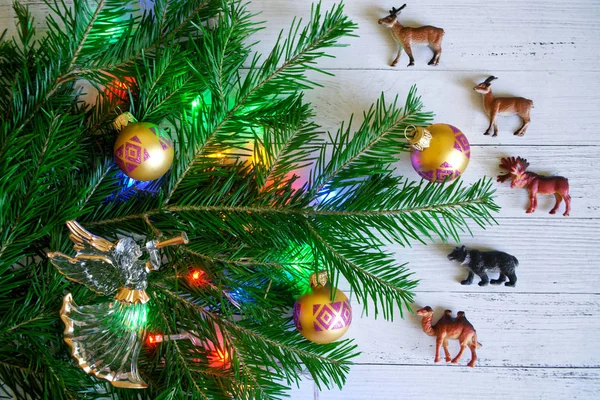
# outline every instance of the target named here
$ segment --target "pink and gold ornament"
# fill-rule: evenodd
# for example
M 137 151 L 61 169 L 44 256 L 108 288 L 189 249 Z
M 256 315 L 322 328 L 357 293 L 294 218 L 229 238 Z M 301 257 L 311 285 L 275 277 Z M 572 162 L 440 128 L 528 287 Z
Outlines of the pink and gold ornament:
M 136 122 L 134 117 L 129 113 L 123 113 L 112 124 L 120 132 L 115 142 L 114 151 L 115 160 L 120 169 L 130 178 L 140 181 L 149 181 L 157 179 L 164 175 L 170 169 L 174 156 L 174 151 L 172 143 L 163 130 L 156 125 L 148 122 Z
M 297 329 L 305 338 L 313 342 L 323 344 L 332 342 L 340 338 L 346 332 L 350 325 L 352 320 L 352 311 L 350 303 L 346 296 L 341 290 L 337 289 L 332 302 L 332 289 L 327 282 L 327 272 L 321 271 L 317 274 L 311 275 L 310 280 L 312 291 L 301 296 L 297 300 L 294 306 L 293 315 L 294 322 Z
M 425 128 L 419 127 L 415 127 L 408 140 L 412 148 L 411 157 L 411 163 L 416 172 L 423 178 L 432 182 L 438 182 L 451 181 L 459 177 L 465 170 L 469 163 L 471 151 L 469 143 L 464 133 L 452 125 L 439 123 Z

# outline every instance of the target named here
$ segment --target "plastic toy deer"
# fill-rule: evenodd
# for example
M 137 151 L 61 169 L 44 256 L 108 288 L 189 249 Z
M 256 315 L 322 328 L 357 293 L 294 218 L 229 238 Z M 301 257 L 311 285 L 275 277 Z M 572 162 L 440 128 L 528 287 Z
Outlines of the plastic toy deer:
M 490 118 L 490 125 L 483 135 L 489 135 L 493 124 L 494 130 L 493 136 L 497 136 L 498 130 L 496 120 L 498 115 L 502 116 L 519 115 L 523 120 L 523 125 L 513 135 L 523 136 L 530 122 L 530 111 L 533 106 L 533 101 L 522 97 L 501 97 L 495 98 L 492 93 L 490 86 L 492 81 L 499 78 L 494 76 L 490 76 L 483 82 L 474 87 L 473 90 L 483 95 L 484 110 Z
M 424 26 L 416 28 L 405 27 L 398 22 L 397 17 L 401 10 L 405 8 L 406 4 L 397 9 L 392 7 L 387 17 L 379 19 L 378 22 L 380 25 L 384 25 L 391 30 L 392 37 L 398 46 L 398 54 L 390 66 L 396 66 L 401 54 L 403 47 L 409 57 L 409 62 L 408 66 L 414 66 L 414 60 L 411 47 L 412 44 L 423 45 L 428 45 L 434 53 L 433 58 L 430 60 L 429 65 L 438 65 L 442 49 L 441 44 L 444 33 L 443 29 L 432 26 Z
M 452 318 L 452 310 L 445 310 L 444 314 L 434 326 L 431 322 L 434 313 L 431 307 L 427 306 L 418 310 L 416 314 L 422 317 L 422 328 L 425 333 L 430 336 L 436 336 L 436 352 L 434 362 L 440 362 L 440 348 L 443 346 L 446 362 L 451 362 L 456 365 L 464 353 L 467 346 L 471 349 L 472 358 L 467 365 L 474 368 L 477 359 L 476 348 L 482 346 L 477 341 L 476 331 L 469 321 L 467 320 L 463 311 L 457 312 L 457 318 Z M 460 351 L 452 360 L 448 348 L 448 339 L 458 339 L 460 344 Z
M 554 194 L 556 198 L 556 203 L 549 214 L 555 214 L 563 198 L 565 200 L 566 210 L 563 216 L 568 216 L 571 208 L 571 197 L 569 194 L 569 184 L 567 178 L 560 176 L 541 176 L 531 172 L 527 172 L 526 170 L 530 164 L 524 159 L 520 157 L 501 158 L 500 168 L 510 171 L 504 174 L 498 175 L 497 181 L 502 183 L 512 178 L 510 188 L 528 188 L 530 196 L 530 205 L 526 213 L 533 213 L 537 206 L 537 194 Z

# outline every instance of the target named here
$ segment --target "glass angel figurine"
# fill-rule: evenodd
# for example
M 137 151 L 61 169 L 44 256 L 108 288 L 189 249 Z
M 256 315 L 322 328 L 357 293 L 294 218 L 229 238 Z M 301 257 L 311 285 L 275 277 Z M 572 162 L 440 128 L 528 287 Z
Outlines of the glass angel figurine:
M 150 299 L 145 290 L 147 286 L 147 274 L 160 268 L 160 248 L 171 245 L 188 244 L 188 239 L 185 233 L 177 237 L 163 241 L 151 241 L 145 244 L 149 255 L 149 262 L 141 261 L 142 251 L 136 242 L 130 237 L 122 238 L 113 243 L 89 232 L 75 221 L 67 221 L 67 226 L 71 232 L 70 238 L 73 242 L 76 253 L 74 258 L 58 252 L 48 253 L 49 259 L 66 278 L 84 285 L 98 294 L 113 296 L 116 301 L 100 304 L 79 306 L 74 303 L 71 293 L 66 295 L 60 312 L 61 318 L 65 325 L 64 338 L 80 368 L 98 378 L 108 380 L 114 387 L 129 388 L 143 388 L 148 387 L 139 374 L 137 364 L 139 353 L 144 339 L 147 314 L 147 303 Z

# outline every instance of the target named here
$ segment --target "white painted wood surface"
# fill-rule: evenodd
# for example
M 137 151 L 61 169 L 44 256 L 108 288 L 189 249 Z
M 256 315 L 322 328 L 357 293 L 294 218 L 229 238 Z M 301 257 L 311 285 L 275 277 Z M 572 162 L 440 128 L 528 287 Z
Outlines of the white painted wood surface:
M 320 126 L 331 131 L 355 112 L 357 125 L 363 112 L 384 92 L 388 100 L 398 94 L 402 100 L 411 86 L 416 83 L 426 108 L 436 113 L 435 121 L 454 124 L 466 133 L 473 147 L 471 163 L 463 177 L 469 183 L 484 175 L 496 177 L 501 156 L 522 156 L 529 160 L 535 172 L 561 174 L 569 178 L 573 200 L 571 218 L 548 214 L 554 199 L 540 196 L 538 211 L 532 215 L 524 214 L 529 200 L 526 191 L 510 189 L 507 184 L 494 184 L 502 210 L 497 219 L 499 224 L 484 231 L 474 226 L 474 237 L 465 235 L 462 244 L 483 249 L 502 249 L 520 258 L 517 288 L 466 286 L 459 285 L 467 272 L 445 258 L 455 243 L 413 244 L 413 248 L 392 247 L 401 262 L 407 262 L 419 281 L 415 308 L 430 304 L 439 316 L 444 309 L 463 310 L 477 329 L 480 343 L 478 368 L 472 369 L 465 366 L 471 355 L 466 353 L 460 365 L 434 365 L 434 339 L 423 334 L 418 317 L 411 315 L 388 322 L 360 315 L 360 305 L 354 304 L 356 317 L 347 335 L 355 339 L 362 351 L 343 391 L 307 392 L 305 381 L 292 399 L 595 399 L 600 398 L 600 341 L 595 337 L 600 325 L 600 264 L 596 254 L 600 235 L 597 163 L 600 159 L 598 127 L 600 112 L 600 2 L 596 1 L 426 1 L 408 4 L 400 19 L 410 25 L 431 24 L 446 29 L 440 66 L 426 66 L 431 54 L 427 48 L 414 49 L 415 67 L 408 69 L 405 53 L 396 68 L 388 66 L 396 52 L 389 31 L 375 23 L 395 4 L 371 0 L 348 0 L 345 11 L 359 24 L 358 38 L 348 38 L 349 47 L 334 50 L 335 58 L 321 62 L 335 77 L 317 77 L 324 87 L 307 93 L 307 99 L 315 105 Z M 471 88 L 491 74 L 499 77 L 493 87 L 495 94 L 523 96 L 533 99 L 532 122 L 524 138 L 512 134 L 521 124 L 517 117 L 499 118 L 499 137 L 482 136 L 489 122 L 483 111 L 481 97 Z M 257 51 L 267 52 L 280 30 L 288 26 L 293 17 L 308 17 L 311 1 L 254 0 L 251 9 L 262 12 L 261 19 L 269 21 L 269 28 L 261 32 Z M 415 178 L 407 158 L 397 164 L 399 174 Z M 457 342 L 451 344 L 451 354 L 457 353 Z
M 454 124 L 465 132 L 473 146 L 471 163 L 463 177 L 469 183 L 483 176 L 496 176 L 500 156 L 521 156 L 530 160 L 532 171 L 562 174 L 570 179 L 573 207 L 571 217 L 547 215 L 554 199 L 540 197 L 538 212 L 526 216 L 527 192 L 495 183 L 501 211 L 497 218 L 499 224 L 484 231 L 474 226 L 474 238 L 464 234 L 463 244 L 481 249 L 502 249 L 520 258 L 517 288 L 460 286 L 466 272 L 456 263 L 448 262 L 446 255 L 455 243 L 413 244 L 412 248 L 391 247 L 420 280 L 415 307 L 431 305 L 439 316 L 443 309 L 463 310 L 477 330 L 480 343 L 478 368 L 472 369 L 465 366 L 471 354 L 466 354 L 459 365 L 433 365 L 434 339 L 422 333 L 419 320 L 414 314 L 388 322 L 361 315 L 359 304 L 355 304 L 355 318 L 347 336 L 354 338 L 363 352 L 353 367 L 344 389 L 319 392 L 308 378 L 292 394 L 292 399 L 523 399 L 600 399 L 600 267 L 598 241 L 600 234 L 600 178 L 597 167 L 600 157 L 600 2 L 596 0 L 571 0 L 486 1 L 472 0 L 410 2 L 400 18 L 409 25 L 432 24 L 446 29 L 440 66 L 426 66 L 431 54 L 427 48 L 414 49 L 415 67 L 407 69 L 408 58 L 404 53 L 397 68 L 388 67 L 396 52 L 388 31 L 375 23 L 395 4 L 372 0 L 348 0 L 345 11 L 359 24 L 358 37 L 345 40 L 351 47 L 334 49 L 335 59 L 322 59 L 321 66 L 334 73 L 335 77 L 316 76 L 323 87 L 306 93 L 318 112 L 317 122 L 327 130 L 333 130 L 353 112 L 359 117 L 384 92 L 388 100 L 398 95 L 403 99 L 411 85 L 417 84 L 427 109 L 436 112 L 435 121 Z M 488 124 L 479 96 L 471 88 L 491 73 L 501 78 L 493 84 L 494 93 L 528 97 L 534 101 L 531 124 L 524 138 L 511 135 L 521 122 L 516 118 L 500 118 L 498 138 L 482 135 Z M 268 28 L 258 33 L 257 51 L 266 52 L 294 17 L 308 17 L 311 1 L 253 0 L 250 9 L 262 12 L 259 19 L 269 21 Z M 11 26 L 10 0 L 0 0 L 0 30 Z M 25 1 L 41 22 L 46 7 L 38 0 Z M 398 163 L 398 173 L 416 179 L 406 158 Z M 457 343 L 451 343 L 451 353 L 456 354 Z M 329 7 L 334 1 L 326 0 L 323 5 Z

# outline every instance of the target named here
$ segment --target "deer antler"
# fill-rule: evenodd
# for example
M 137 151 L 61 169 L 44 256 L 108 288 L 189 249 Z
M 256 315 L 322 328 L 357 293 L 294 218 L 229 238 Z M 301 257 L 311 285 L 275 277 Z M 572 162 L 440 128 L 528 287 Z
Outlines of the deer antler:
M 482 83 L 490 85 L 492 81 L 498 79 L 498 78 L 494 76 L 490 76 Z
M 512 175 L 522 174 L 527 168 L 530 165 L 527 160 L 520 157 L 507 157 L 501 159 L 500 168 L 508 171 L 507 173 L 503 174 L 497 176 L 497 181 L 502 183 L 509 179 Z
M 394 7 L 391 8 L 393 9 L 389 11 L 390 15 L 395 15 L 399 12 L 404 8 L 406 7 L 406 3 L 399 8 L 397 9 Z

